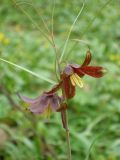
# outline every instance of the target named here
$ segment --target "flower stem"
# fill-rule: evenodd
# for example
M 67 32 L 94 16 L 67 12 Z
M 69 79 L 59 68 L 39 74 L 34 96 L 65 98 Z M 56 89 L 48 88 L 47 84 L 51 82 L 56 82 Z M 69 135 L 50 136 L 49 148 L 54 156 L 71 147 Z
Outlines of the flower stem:
M 66 120 L 66 126 L 67 124 L 66 133 L 66 137 L 68 149 L 68 160 L 71 160 L 71 149 L 70 140 L 70 136 L 68 124 L 68 119 L 67 110 L 65 110 Z
M 70 139 L 70 135 L 69 130 L 68 121 L 67 110 L 63 110 L 62 112 L 61 110 L 61 114 L 63 126 L 66 132 L 67 148 L 68 148 L 68 160 L 71 160 L 71 150 Z
M 61 111 L 61 117 L 64 130 L 65 129 L 66 133 L 66 137 L 68 152 L 68 160 L 71 160 L 72 157 L 71 152 L 70 138 L 69 127 L 68 123 L 68 119 L 67 110 L 66 109 Z M 64 88 L 64 85 L 62 85 L 62 95 L 67 106 L 68 109 L 67 99 Z

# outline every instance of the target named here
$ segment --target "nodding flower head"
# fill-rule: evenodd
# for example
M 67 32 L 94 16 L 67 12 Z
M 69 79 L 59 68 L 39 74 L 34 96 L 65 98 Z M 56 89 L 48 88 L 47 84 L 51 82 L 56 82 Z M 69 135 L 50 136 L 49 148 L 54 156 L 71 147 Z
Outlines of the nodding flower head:
M 34 99 L 31 99 L 24 96 L 20 95 L 19 96 L 23 101 L 29 104 L 29 108 L 28 108 L 32 113 L 37 114 L 44 114 L 46 118 L 50 117 L 51 112 L 59 111 L 61 107 L 61 104 L 62 98 L 60 98 L 56 93 L 46 94 L 48 93 L 43 93 L 42 95 Z
M 88 75 L 91 76 L 95 78 L 99 78 L 103 76 L 104 74 L 104 68 L 99 66 L 87 66 L 90 64 L 92 57 L 91 53 L 90 52 L 89 50 L 86 55 L 86 57 L 82 65 L 74 64 L 68 64 L 63 71 L 62 75 L 61 75 L 64 86 L 65 91 L 67 99 L 68 98 L 72 98 L 75 94 L 75 86 L 79 86 L 81 89 L 84 85 L 83 84 L 82 78 L 84 75 Z

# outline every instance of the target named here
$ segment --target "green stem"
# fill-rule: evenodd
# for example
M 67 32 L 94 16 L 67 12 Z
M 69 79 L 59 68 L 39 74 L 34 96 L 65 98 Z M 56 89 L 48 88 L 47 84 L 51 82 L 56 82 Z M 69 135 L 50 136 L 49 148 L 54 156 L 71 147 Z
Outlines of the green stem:
M 61 115 L 63 126 L 66 131 L 66 138 L 67 142 L 68 154 L 68 160 L 71 160 L 71 153 L 70 138 L 69 134 L 68 121 L 67 114 L 67 110 L 63 110 L 62 112 L 61 110 Z M 54 5 L 52 15 L 52 35 L 51 35 L 53 47 L 56 57 L 55 66 L 56 76 L 58 79 L 59 80 L 58 76 L 57 75 L 57 70 L 59 74 L 59 77 L 61 77 L 61 68 L 59 60 L 58 51 L 54 40 L 53 25 L 53 18 L 55 6 L 55 0 L 54 1 Z M 66 102 L 67 102 L 66 96 L 64 90 L 64 86 L 62 86 L 62 94 Z M 57 69 L 56 67 L 57 65 Z
M 65 110 L 65 114 L 66 122 L 66 129 L 65 127 L 66 133 L 66 137 L 68 149 L 68 160 L 71 160 L 71 149 L 70 140 L 70 136 L 68 124 L 68 119 L 67 110 Z
M 64 130 L 65 128 L 66 134 L 67 145 L 68 151 L 68 160 L 71 160 L 72 156 L 71 155 L 71 150 L 70 139 L 70 135 L 69 130 L 68 121 L 67 110 L 63 110 L 62 112 L 61 110 L 61 115 L 63 126 Z

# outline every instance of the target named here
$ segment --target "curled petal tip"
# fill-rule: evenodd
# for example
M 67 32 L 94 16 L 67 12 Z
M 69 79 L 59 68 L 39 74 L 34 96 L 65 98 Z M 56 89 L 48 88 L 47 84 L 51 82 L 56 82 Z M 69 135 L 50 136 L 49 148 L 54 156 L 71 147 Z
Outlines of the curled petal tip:
M 92 57 L 92 55 L 89 49 L 86 54 L 85 60 L 84 61 L 82 65 L 81 64 L 81 68 L 82 66 L 86 66 L 90 64 Z

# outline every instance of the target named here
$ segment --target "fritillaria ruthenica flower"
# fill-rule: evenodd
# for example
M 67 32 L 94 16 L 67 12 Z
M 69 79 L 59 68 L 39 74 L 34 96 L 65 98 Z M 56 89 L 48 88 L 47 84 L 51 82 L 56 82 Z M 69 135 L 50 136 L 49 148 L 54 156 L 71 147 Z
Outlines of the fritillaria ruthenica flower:
M 63 71 L 62 76 L 61 74 L 61 78 L 63 83 L 65 94 L 67 99 L 72 98 L 75 94 L 75 87 L 76 85 L 80 87 L 81 88 L 83 87 L 83 83 L 82 78 L 84 75 L 88 75 L 93 77 L 95 78 L 99 78 L 103 76 L 104 75 L 104 71 L 103 67 L 97 66 L 87 66 L 90 64 L 92 56 L 91 55 L 90 51 L 88 51 L 86 55 L 86 57 L 82 65 L 74 64 L 68 64 Z
M 48 118 L 50 116 L 51 112 L 59 111 L 61 107 L 61 101 L 62 99 L 55 93 L 47 94 L 49 93 L 43 93 L 42 95 L 34 99 L 31 99 L 24 96 L 20 95 L 19 96 L 23 101 L 29 104 L 29 108 L 28 108 L 32 113 L 37 114 L 42 114 L 42 113 Z
M 94 77 L 95 78 L 99 78 L 103 76 L 104 74 L 104 68 L 99 66 L 89 66 L 92 57 L 90 51 L 88 51 L 86 55 L 85 59 L 82 65 L 74 64 L 68 64 L 65 68 L 61 74 L 61 79 L 59 83 L 52 88 L 49 92 L 45 92 L 40 96 L 34 99 L 32 99 L 19 95 L 20 98 L 25 102 L 29 104 L 29 110 L 35 114 L 40 114 L 45 113 L 46 117 L 49 117 L 51 112 L 57 111 L 61 111 L 67 108 L 66 99 L 68 99 L 72 98 L 75 94 L 75 87 L 76 85 L 80 87 L 81 89 L 83 86 L 82 76 L 87 75 Z M 62 97 L 64 98 L 59 97 L 56 92 L 60 89 L 62 89 L 64 95 Z

